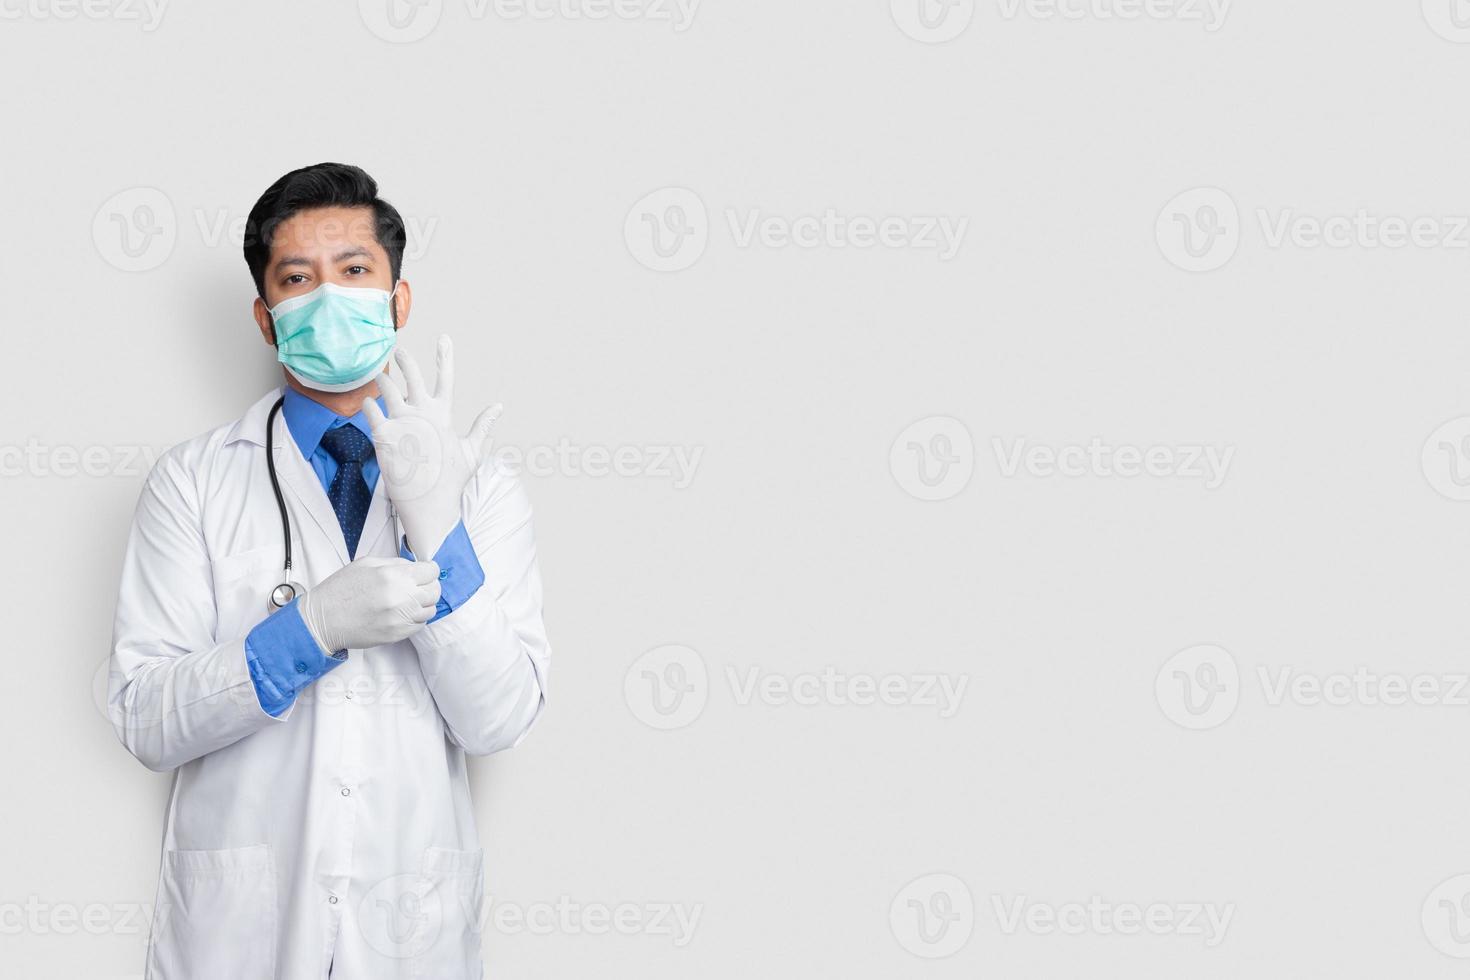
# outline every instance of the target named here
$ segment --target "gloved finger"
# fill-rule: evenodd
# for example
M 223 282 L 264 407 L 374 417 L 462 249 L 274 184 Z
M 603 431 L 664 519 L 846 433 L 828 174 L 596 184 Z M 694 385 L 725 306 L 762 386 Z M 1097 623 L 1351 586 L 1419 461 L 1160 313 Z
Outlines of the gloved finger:
M 437 583 L 440 571 L 439 565 L 431 560 L 421 560 L 413 563 L 413 567 L 410 571 L 411 581 L 416 585 L 425 585 L 431 582 Z
M 454 380 L 453 353 L 452 343 L 448 335 L 441 335 L 438 340 L 436 351 L 436 364 L 437 376 L 434 396 L 436 400 L 452 400 Z
M 348 567 L 355 566 L 369 568 L 381 568 L 400 564 L 404 565 L 413 564 L 399 557 L 375 556 L 364 556 L 353 560 Z
M 402 393 L 396 380 L 386 373 L 379 375 L 378 383 L 379 390 L 387 405 L 389 417 L 398 417 L 403 414 L 406 404 Z
M 365 397 L 361 405 L 361 410 L 367 418 L 371 430 L 374 435 L 378 435 L 380 427 L 386 422 L 386 418 L 375 399 Z
M 501 416 L 503 409 L 502 404 L 497 403 L 482 412 L 476 419 L 471 428 L 468 439 L 472 454 L 477 462 L 482 461 L 482 455 L 485 445 L 489 439 L 494 425 Z
M 409 403 L 415 405 L 420 404 L 428 398 L 428 391 L 421 372 L 416 360 L 405 348 L 400 347 L 395 350 L 395 358 L 403 374 L 403 378 L 406 389 L 405 393 Z
M 421 625 L 426 623 L 434 616 L 435 608 L 432 604 L 427 606 L 419 605 L 414 605 L 406 611 L 407 617 L 413 622 Z
M 426 585 L 417 586 L 411 594 L 414 600 L 422 606 L 426 606 L 432 608 L 436 607 L 441 595 L 441 589 L 437 580 Z

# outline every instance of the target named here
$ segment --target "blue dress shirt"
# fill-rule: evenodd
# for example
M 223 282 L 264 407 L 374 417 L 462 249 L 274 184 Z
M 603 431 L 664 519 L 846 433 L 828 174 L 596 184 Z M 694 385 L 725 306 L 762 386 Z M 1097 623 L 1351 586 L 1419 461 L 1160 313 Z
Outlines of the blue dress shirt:
M 262 709 L 277 717 L 293 703 L 298 692 L 347 659 L 346 651 L 325 654 L 302 620 L 297 599 L 261 622 L 247 635 L 245 647 L 248 668 Z M 332 428 L 352 424 L 371 437 L 370 426 L 363 412 L 346 419 L 293 389 L 286 388 L 282 412 L 289 432 L 326 492 L 337 472 L 337 463 L 320 443 L 323 435 Z M 483 570 L 462 521 L 458 523 L 433 557 L 440 569 L 441 594 L 432 623 L 451 613 L 475 594 L 484 581 Z M 363 462 L 363 475 L 371 493 L 381 472 L 375 457 Z M 411 561 L 415 557 L 403 540 L 399 556 Z

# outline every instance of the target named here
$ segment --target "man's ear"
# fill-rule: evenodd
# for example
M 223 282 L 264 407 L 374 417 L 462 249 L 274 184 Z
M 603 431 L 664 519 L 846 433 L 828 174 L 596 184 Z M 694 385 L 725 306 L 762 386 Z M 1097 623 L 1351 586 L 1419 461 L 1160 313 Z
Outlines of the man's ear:
M 253 304 L 253 314 L 263 339 L 270 346 L 275 347 L 275 339 L 273 322 L 268 309 L 263 299 L 257 296 Z
M 406 325 L 412 305 L 412 297 L 410 284 L 401 278 L 398 282 L 392 298 L 395 329 L 401 330 Z

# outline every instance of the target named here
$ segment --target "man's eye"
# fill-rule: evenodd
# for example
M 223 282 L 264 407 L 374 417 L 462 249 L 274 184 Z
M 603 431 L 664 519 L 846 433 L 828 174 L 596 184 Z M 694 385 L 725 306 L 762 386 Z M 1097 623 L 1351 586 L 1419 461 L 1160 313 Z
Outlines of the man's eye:
M 284 283 L 287 285 L 298 285 L 307 281 L 305 276 L 301 274 L 293 274 L 285 278 Z
M 360 265 L 355 265 L 348 268 L 347 273 L 354 275 L 362 275 L 368 272 L 366 268 Z

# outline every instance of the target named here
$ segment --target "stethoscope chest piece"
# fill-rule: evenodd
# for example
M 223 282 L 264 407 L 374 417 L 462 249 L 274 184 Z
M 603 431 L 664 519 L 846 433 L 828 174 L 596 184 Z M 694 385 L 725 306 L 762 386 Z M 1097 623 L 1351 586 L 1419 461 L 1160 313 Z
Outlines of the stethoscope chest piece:
M 270 594 L 269 605 L 272 612 L 285 607 L 305 592 L 304 587 L 297 583 L 289 582 L 282 582 L 274 587 Z

